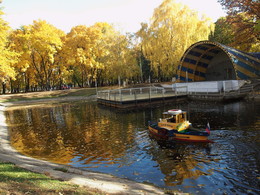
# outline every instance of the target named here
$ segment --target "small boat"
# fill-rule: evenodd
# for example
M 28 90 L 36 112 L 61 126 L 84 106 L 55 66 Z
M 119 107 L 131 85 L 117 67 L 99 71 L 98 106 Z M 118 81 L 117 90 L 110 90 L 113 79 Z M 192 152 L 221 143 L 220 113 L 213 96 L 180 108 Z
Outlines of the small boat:
M 188 112 L 177 109 L 172 109 L 165 112 L 163 114 L 163 118 L 158 120 L 160 121 L 155 123 L 149 122 L 149 132 L 153 135 L 162 139 L 169 140 L 177 140 L 193 142 L 211 142 L 213 141 L 207 139 L 210 134 L 210 128 L 208 123 L 207 126 L 205 130 L 192 127 L 192 125 L 187 119 L 187 113 Z

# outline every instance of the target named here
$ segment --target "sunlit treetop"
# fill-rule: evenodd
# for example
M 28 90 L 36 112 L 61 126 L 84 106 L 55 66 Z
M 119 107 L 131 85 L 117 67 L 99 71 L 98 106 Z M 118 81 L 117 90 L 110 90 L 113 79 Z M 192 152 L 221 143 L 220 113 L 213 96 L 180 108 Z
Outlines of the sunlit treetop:
M 160 6 L 154 10 L 153 15 L 149 24 L 142 24 L 140 31 L 136 34 L 141 38 L 141 42 L 142 51 L 145 57 L 151 62 L 153 70 L 156 74 L 173 75 L 176 73 L 177 67 L 182 55 L 189 46 L 194 43 L 203 40 L 207 40 L 210 32 L 214 30 L 214 26 L 210 19 L 204 16 L 199 17 L 197 12 L 192 10 L 188 7 L 176 2 L 173 0 L 164 0 Z

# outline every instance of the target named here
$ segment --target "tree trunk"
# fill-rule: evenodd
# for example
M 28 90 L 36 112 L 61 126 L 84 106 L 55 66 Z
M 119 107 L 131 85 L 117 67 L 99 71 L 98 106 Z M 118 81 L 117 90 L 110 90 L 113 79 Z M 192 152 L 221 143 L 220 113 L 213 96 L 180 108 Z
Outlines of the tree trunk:
M 28 77 L 26 80 L 28 81 L 25 83 L 25 93 L 28 92 L 29 92 L 30 81 Z
M 4 81 L 2 84 L 3 94 L 7 93 L 6 92 L 6 83 Z
M 12 94 L 15 93 L 15 89 L 14 89 L 12 80 L 10 78 L 10 89 Z

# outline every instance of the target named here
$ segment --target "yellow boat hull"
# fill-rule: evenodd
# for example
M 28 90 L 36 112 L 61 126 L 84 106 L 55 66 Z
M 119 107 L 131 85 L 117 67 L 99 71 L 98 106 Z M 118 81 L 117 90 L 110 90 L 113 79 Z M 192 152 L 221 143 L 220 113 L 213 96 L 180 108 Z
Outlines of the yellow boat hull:
M 179 140 L 186 141 L 201 142 L 209 142 L 208 137 L 209 136 L 203 136 L 199 135 L 201 136 L 196 135 L 192 135 L 182 134 L 175 133 L 174 139 Z
M 149 132 L 153 135 L 166 140 L 176 140 L 192 142 L 213 142 L 210 140 L 208 140 L 208 137 L 209 135 L 205 133 L 201 133 L 204 135 L 192 135 L 185 133 L 180 133 L 175 130 L 176 131 L 165 129 L 166 128 L 161 128 L 156 125 L 149 125 L 148 128 L 149 128 Z M 171 133 L 169 132 L 172 131 Z

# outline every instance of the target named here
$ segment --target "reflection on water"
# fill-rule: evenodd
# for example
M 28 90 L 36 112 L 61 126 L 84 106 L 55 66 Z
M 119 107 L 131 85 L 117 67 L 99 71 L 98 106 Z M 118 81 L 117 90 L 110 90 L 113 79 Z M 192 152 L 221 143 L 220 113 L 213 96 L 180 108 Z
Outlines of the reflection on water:
M 20 152 L 30 156 L 89 170 L 107 173 L 141 182 L 146 182 L 169 189 L 178 189 L 185 192 L 204 194 L 245 194 L 259 194 L 260 175 L 259 171 L 260 149 L 260 103 L 238 102 L 226 105 L 209 103 L 192 102 L 164 107 L 152 108 L 135 111 L 119 111 L 112 108 L 99 107 L 95 102 L 79 102 L 43 107 L 35 107 L 19 109 L 11 109 L 6 113 L 7 117 L 12 145 Z M 204 128 L 206 123 L 210 122 L 212 133 L 211 138 L 216 142 L 212 143 L 194 144 L 178 142 L 172 143 L 165 143 L 148 136 L 147 125 L 149 120 L 156 120 L 161 117 L 161 113 L 169 108 L 179 108 L 188 111 L 190 120 L 195 126 Z

